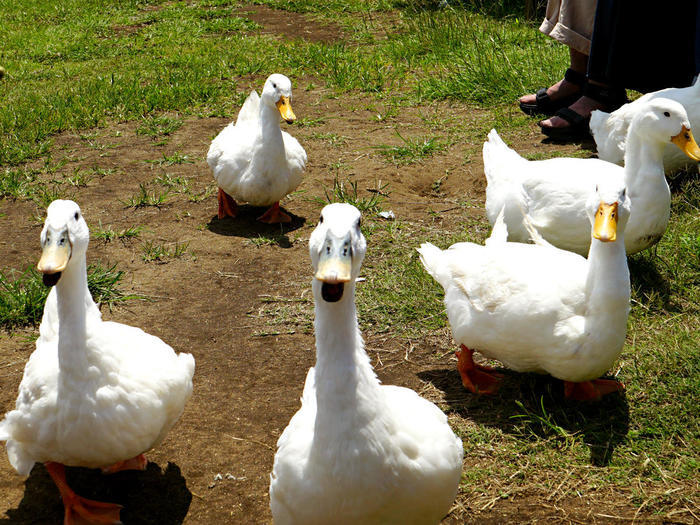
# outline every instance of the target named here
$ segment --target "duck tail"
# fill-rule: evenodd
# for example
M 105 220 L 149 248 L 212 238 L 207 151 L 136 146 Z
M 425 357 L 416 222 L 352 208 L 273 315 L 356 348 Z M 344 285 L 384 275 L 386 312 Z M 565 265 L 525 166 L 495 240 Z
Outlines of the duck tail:
M 507 242 L 508 234 L 507 226 L 504 219 L 505 211 L 505 205 L 502 206 L 494 223 L 492 229 L 490 236 L 486 239 L 485 244 L 486 246 L 490 246 Z
M 589 127 L 592 134 L 596 140 L 604 131 L 606 122 L 610 116 L 610 113 L 600 110 L 594 110 L 591 114 L 590 118 Z
M 501 210 L 505 206 L 506 217 L 512 216 L 511 204 L 520 202 L 523 198 L 522 191 L 522 178 L 527 171 L 528 161 L 506 145 L 493 128 L 488 135 L 488 139 L 483 146 L 483 154 L 484 170 L 487 181 L 486 196 L 486 211 L 489 222 L 494 225 Z
M 449 271 L 444 263 L 443 252 L 442 250 L 430 243 L 424 243 L 417 249 L 422 264 L 428 273 L 444 288 L 446 288 L 449 282 L 450 276 Z
M 483 154 L 484 170 L 488 185 L 497 183 L 501 180 L 508 177 L 513 170 L 513 164 L 527 162 L 515 151 L 507 146 L 498 134 L 494 128 L 489 133 L 486 141 L 483 146 Z
M 195 362 L 194 358 L 192 354 L 186 353 L 179 353 L 177 357 L 180 365 L 182 366 L 183 370 L 190 380 L 190 382 L 194 374 L 195 368 Z

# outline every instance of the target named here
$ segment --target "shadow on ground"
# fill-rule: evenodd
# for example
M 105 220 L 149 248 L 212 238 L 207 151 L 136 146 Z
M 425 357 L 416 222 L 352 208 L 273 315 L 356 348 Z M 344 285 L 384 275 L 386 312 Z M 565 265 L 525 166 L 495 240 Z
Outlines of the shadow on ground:
M 565 400 L 563 382 L 550 376 L 534 374 L 521 374 L 506 370 L 497 370 L 505 375 L 499 392 L 492 396 L 478 396 L 466 390 L 462 385 L 458 371 L 454 368 L 421 372 L 417 375 L 424 381 L 428 381 L 445 393 L 445 400 L 456 413 L 481 424 L 492 426 L 525 439 L 547 439 L 551 438 L 567 441 L 581 437 L 590 450 L 591 464 L 598 466 L 606 466 L 612 457 L 615 447 L 625 439 L 629 429 L 629 407 L 624 393 L 609 394 L 598 402 L 578 402 Z
M 551 144 L 560 145 L 567 144 L 576 145 L 585 150 L 591 153 L 597 153 L 597 147 L 595 142 L 592 137 L 585 137 L 573 140 L 564 140 L 543 136 L 541 142 L 544 144 Z M 543 116 L 544 119 L 549 117 Z
M 208 229 L 214 233 L 225 236 L 232 236 L 253 239 L 259 238 L 264 241 L 272 243 L 284 248 L 290 248 L 292 244 L 287 234 L 300 228 L 305 224 L 306 219 L 284 210 L 292 219 L 291 223 L 281 224 L 267 224 L 259 222 L 257 218 L 265 212 L 266 208 L 256 207 L 248 205 L 239 205 L 237 218 L 226 217 L 223 220 L 214 215 L 207 225 Z
M 179 525 L 183 522 L 188 511 L 192 497 L 178 466 L 171 462 L 163 472 L 157 464 L 150 462 L 144 472 L 126 471 L 104 476 L 98 469 L 66 468 L 68 485 L 81 496 L 100 501 L 117 503 L 123 506 L 121 513 L 121 519 L 124 525 Z M 63 507 L 58 491 L 43 465 L 37 463 L 25 482 L 25 493 L 17 509 L 8 509 L 6 518 L 0 518 L 0 525 L 33 525 L 63 522 Z
M 674 307 L 671 303 L 671 286 L 667 278 L 661 273 L 657 267 L 657 263 L 666 264 L 662 259 L 652 254 L 654 253 L 648 250 L 628 257 L 628 262 L 631 285 L 633 292 L 633 297 L 642 302 L 648 308 L 659 311 L 663 310 L 674 311 L 678 311 L 678 306 Z

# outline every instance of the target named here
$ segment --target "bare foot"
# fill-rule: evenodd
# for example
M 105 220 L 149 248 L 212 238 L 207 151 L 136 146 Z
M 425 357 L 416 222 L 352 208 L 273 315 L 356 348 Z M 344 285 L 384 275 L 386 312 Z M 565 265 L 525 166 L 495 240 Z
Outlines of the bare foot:
M 585 118 L 589 117 L 593 110 L 604 109 L 605 105 L 592 98 L 586 96 L 582 96 L 573 104 L 569 108 Z M 569 122 L 562 118 L 557 116 L 553 116 L 544 120 L 539 123 L 540 127 L 557 128 L 570 126 Z
M 553 102 L 562 99 L 580 92 L 581 90 L 581 86 L 573 83 L 565 79 L 562 79 L 547 89 L 547 94 Z M 528 94 L 523 96 L 519 100 L 519 102 L 525 104 L 536 104 L 536 94 Z

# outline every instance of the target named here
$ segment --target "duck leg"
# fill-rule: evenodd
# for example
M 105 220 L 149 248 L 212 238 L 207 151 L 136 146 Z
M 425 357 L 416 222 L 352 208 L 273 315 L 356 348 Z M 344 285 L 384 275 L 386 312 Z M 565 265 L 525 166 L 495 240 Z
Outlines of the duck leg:
M 264 214 L 257 218 L 257 220 L 267 224 L 284 223 L 288 223 L 292 221 L 291 217 L 280 209 L 279 201 L 273 204 Z
M 235 218 L 237 216 L 238 210 L 237 204 L 235 200 L 227 194 L 225 193 L 223 189 L 219 187 L 218 192 L 218 218 L 222 219 L 228 216 Z
M 104 474 L 110 474 L 126 470 L 146 470 L 147 464 L 147 460 L 144 454 L 140 454 L 133 458 L 115 463 L 115 464 L 105 467 L 101 469 Z
M 490 367 L 474 363 L 473 358 L 473 350 L 461 344 L 461 349 L 455 352 L 458 358 L 458 363 L 457 367 L 462 379 L 463 386 L 472 392 L 478 394 L 494 394 L 498 389 L 503 375 L 493 371 L 494 369 Z
M 67 484 L 65 476 L 65 465 L 53 462 L 47 462 L 45 465 L 50 475 L 60 492 L 64 506 L 64 525 L 107 524 L 114 525 L 121 524 L 119 514 L 122 506 L 117 504 L 96 501 L 87 499 L 77 495 Z
M 581 401 L 599 401 L 605 395 L 613 392 L 622 391 L 626 388 L 623 383 L 614 380 L 602 379 L 596 379 L 591 381 L 575 382 L 564 381 L 565 387 L 565 398 Z

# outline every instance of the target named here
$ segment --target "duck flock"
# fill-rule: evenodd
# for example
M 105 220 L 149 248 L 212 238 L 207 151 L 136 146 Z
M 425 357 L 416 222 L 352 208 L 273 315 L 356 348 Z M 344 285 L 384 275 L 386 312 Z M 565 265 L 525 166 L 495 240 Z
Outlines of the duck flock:
M 652 246 L 662 238 L 669 220 L 670 193 L 664 172 L 700 159 L 700 150 L 691 133 L 692 123 L 700 123 L 700 81 L 694 86 L 648 94 L 610 114 L 598 112 L 590 120 L 600 159 L 557 158 L 539 161 L 525 161 L 492 130 L 483 148 L 487 215 L 494 229 L 484 245 L 458 242 L 444 251 L 427 242 L 416 248 L 427 272 L 444 288 L 446 313 L 457 345 L 458 367 L 464 387 L 478 395 L 495 395 L 504 376 L 473 361 L 474 350 L 516 371 L 549 374 L 564 381 L 566 398 L 594 402 L 625 387 L 615 380 L 599 378 L 614 364 L 624 345 L 630 302 L 630 282 L 626 256 Z M 367 247 L 361 228 L 361 213 L 350 204 L 338 203 L 325 206 L 309 241 L 315 309 L 316 365 L 308 371 L 299 408 L 280 437 L 270 478 L 270 505 L 275 524 L 435 524 L 449 512 L 459 487 L 464 448 L 440 409 L 408 388 L 380 384 L 364 349 L 355 306 L 355 286 Z M 50 204 L 40 239 L 42 251 L 37 268 L 50 288 L 35 349 L 25 366 L 16 404 L 0 422 L 0 440 L 5 441 L 10 462 L 20 475 L 28 475 L 35 463 L 43 462 L 61 494 L 65 510 L 64 523 L 120 523 L 120 505 L 82 498 L 67 485 L 64 466 L 99 468 L 105 473 L 146 468 L 145 452 L 157 446 L 176 423 L 192 393 L 195 359 L 136 327 L 104 321 L 87 288 L 86 257 L 90 232 L 78 204 L 60 199 Z M 278 202 L 299 186 L 308 156 L 296 139 L 280 129 L 280 118 L 293 123 L 291 81 L 278 73 L 267 78 L 261 97 L 252 91 L 235 121 L 221 131 L 212 142 L 206 159 L 218 184 L 218 217 L 237 217 L 237 201 L 270 208 L 258 219 L 268 224 L 291 221 Z

